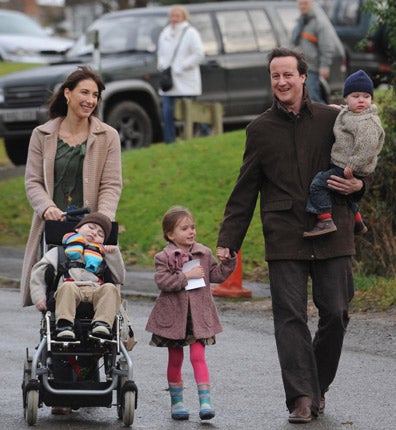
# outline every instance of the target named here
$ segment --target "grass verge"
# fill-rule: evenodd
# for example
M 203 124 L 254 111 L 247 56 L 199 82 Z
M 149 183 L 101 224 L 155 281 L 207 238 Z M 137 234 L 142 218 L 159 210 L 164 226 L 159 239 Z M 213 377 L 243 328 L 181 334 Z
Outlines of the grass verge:
M 6 152 L 4 145 L 4 142 L 2 138 L 0 138 L 0 168 L 3 167 L 11 167 L 12 165 L 12 164 L 7 155 Z
M 117 218 L 120 225 L 120 245 L 127 264 L 153 268 L 153 257 L 164 245 L 161 227 L 161 219 L 164 212 L 172 205 L 179 204 L 189 207 L 195 216 L 197 224 L 197 240 L 214 249 L 225 204 L 239 171 L 244 143 L 244 131 L 237 131 L 221 135 L 191 140 L 170 145 L 158 144 L 139 150 L 122 153 L 124 185 Z M 2 196 L 0 200 L 0 246 L 16 246 L 23 247 L 26 242 L 32 215 L 32 210 L 26 199 L 23 177 L 0 181 L 0 192 Z M 394 309 L 396 294 L 396 280 L 377 277 L 368 277 L 355 274 L 356 291 L 352 304 L 352 310 L 357 312 L 370 311 L 383 311 Z M 267 266 L 264 260 L 264 249 L 259 215 L 257 209 L 242 248 L 242 256 L 244 279 L 255 281 L 267 281 Z M 4 149 L 0 143 L 0 167 L 4 156 Z

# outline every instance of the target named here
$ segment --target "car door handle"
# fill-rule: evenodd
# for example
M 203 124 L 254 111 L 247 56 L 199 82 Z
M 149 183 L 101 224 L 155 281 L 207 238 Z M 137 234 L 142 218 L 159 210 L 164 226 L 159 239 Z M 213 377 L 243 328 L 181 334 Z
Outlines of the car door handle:
M 219 68 L 220 66 L 220 65 L 217 60 L 210 60 L 206 62 L 206 66 L 208 66 L 212 68 Z

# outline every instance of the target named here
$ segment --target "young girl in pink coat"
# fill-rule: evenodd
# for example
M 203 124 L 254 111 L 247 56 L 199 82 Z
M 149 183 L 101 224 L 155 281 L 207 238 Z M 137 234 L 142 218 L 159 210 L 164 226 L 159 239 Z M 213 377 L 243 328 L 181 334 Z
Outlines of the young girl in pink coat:
M 191 363 L 198 388 L 200 407 L 199 417 L 203 420 L 208 420 L 216 416 L 210 401 L 210 378 L 205 356 L 205 346 L 215 344 L 215 334 L 222 332 L 222 328 L 210 288 L 210 283 L 220 283 L 225 281 L 235 269 L 236 255 L 220 264 L 218 264 L 209 248 L 195 241 L 196 230 L 193 216 L 189 210 L 176 205 L 165 213 L 162 222 L 164 238 L 169 244 L 155 256 L 155 281 L 161 292 L 149 317 L 146 330 L 153 333 L 150 345 L 168 348 L 168 359 L 167 376 L 171 398 L 171 417 L 176 420 L 185 420 L 189 418 L 189 412 L 183 405 L 183 394 L 182 366 L 184 357 L 184 346 L 189 346 Z

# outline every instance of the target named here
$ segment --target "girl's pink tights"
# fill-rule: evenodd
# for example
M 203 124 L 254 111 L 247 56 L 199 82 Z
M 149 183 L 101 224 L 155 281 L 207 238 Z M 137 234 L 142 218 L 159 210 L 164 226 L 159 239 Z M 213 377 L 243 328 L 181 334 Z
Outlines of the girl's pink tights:
M 205 346 L 198 342 L 190 345 L 190 360 L 193 368 L 195 380 L 197 384 L 210 383 L 210 379 L 209 372 L 205 357 Z M 182 366 L 184 358 L 184 351 L 183 347 L 174 348 L 170 347 L 168 349 L 168 363 L 167 374 L 168 382 L 175 383 L 182 383 Z

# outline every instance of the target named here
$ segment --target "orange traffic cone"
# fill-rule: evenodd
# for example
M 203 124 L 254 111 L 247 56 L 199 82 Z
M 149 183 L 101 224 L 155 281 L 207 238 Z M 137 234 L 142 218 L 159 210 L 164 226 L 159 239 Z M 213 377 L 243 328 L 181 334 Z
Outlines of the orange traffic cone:
M 242 272 L 241 251 L 239 251 L 237 257 L 237 264 L 235 269 L 233 273 L 222 283 L 218 285 L 211 287 L 213 295 L 221 297 L 233 297 L 231 298 L 246 297 L 248 298 L 252 297 L 252 292 L 249 290 L 242 287 Z

